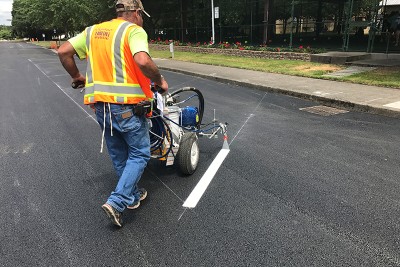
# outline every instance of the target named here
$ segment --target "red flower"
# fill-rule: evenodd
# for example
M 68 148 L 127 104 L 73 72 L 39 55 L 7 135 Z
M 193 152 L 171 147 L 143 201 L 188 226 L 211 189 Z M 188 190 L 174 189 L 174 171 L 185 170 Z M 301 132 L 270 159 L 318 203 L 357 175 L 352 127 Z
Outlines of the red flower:
M 278 53 L 279 51 L 280 53 L 281 49 L 279 47 L 276 49 Z
M 244 50 L 244 47 L 239 47 L 239 50 Z
M 303 46 L 299 46 L 299 49 L 303 49 Z

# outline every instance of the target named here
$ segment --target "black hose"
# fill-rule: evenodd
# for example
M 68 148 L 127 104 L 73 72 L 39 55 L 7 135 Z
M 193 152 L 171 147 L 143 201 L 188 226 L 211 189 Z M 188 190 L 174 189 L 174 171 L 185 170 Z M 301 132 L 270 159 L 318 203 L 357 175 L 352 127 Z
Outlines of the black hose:
M 185 92 L 192 91 L 196 93 L 199 99 L 199 120 L 196 125 L 197 129 L 199 129 L 200 128 L 204 112 L 204 98 L 202 94 L 198 89 L 191 87 L 185 87 L 171 93 L 171 97 L 182 92 Z
M 171 97 L 180 93 L 185 92 L 195 92 L 199 100 L 198 113 L 199 111 L 199 119 L 196 125 L 196 129 L 190 129 L 176 123 L 167 117 L 163 117 L 154 110 L 152 112 L 156 115 L 151 118 L 152 126 L 150 130 L 151 131 L 150 136 L 151 152 L 153 156 L 154 152 L 159 151 L 159 155 L 155 157 L 159 159 L 167 156 L 172 150 L 173 141 L 172 132 L 167 121 L 167 120 L 173 123 L 186 130 L 193 132 L 201 132 L 200 127 L 202 122 L 204 111 L 204 98 L 201 92 L 195 88 L 189 87 L 185 87 L 171 93 Z M 165 138 L 167 138 L 170 144 L 169 149 L 163 153 L 163 149 Z M 191 97 L 184 101 L 184 102 L 192 98 Z M 212 129 L 206 129 L 211 130 Z
M 163 158 L 167 156 L 169 156 L 168 155 L 172 149 L 173 142 L 172 137 L 172 132 L 169 126 L 164 119 L 160 116 L 156 116 L 151 118 L 152 126 L 150 130 L 150 143 L 151 149 L 150 147 L 151 153 L 153 156 L 154 152 L 159 151 L 159 155 L 154 158 Z M 166 138 L 167 138 L 170 144 L 169 148 L 163 153 L 163 147 L 165 139 Z

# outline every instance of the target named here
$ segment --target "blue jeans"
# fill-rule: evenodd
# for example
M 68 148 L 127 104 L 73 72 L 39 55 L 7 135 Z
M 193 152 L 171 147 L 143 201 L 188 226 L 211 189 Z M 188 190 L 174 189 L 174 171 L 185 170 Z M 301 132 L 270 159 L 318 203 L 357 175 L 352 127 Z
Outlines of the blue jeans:
M 150 157 L 150 148 L 149 125 L 145 116 L 140 116 L 133 115 L 131 105 L 110 104 L 113 137 L 111 133 L 110 113 L 107 102 L 106 104 L 105 121 L 104 118 L 104 103 L 100 102 L 95 104 L 96 116 L 102 130 L 105 128 L 105 138 L 109 154 L 119 179 L 117 186 L 106 202 L 120 212 L 122 212 L 128 206 L 139 200 L 140 196 L 137 185 Z

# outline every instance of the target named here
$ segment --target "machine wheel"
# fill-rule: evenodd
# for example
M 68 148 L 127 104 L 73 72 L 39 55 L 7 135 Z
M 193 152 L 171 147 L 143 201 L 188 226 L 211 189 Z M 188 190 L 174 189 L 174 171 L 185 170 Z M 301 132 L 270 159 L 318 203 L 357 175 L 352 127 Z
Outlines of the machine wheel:
M 177 156 L 178 163 L 181 171 L 185 174 L 189 175 L 194 173 L 197 167 L 199 160 L 199 148 L 197 134 L 190 132 L 184 134 L 181 139 Z

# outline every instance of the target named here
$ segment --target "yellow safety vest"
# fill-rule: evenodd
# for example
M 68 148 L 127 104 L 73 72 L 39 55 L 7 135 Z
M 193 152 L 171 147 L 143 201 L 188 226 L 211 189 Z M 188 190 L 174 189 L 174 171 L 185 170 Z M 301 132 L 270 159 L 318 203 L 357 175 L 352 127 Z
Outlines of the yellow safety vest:
M 87 65 L 84 104 L 92 104 L 98 102 L 103 102 L 121 104 L 135 104 L 143 100 L 152 99 L 153 95 L 150 88 L 150 81 L 141 71 L 134 60 L 129 45 L 128 36 L 131 29 L 139 26 L 126 21 L 118 19 L 109 21 L 86 28 L 86 43 Z

